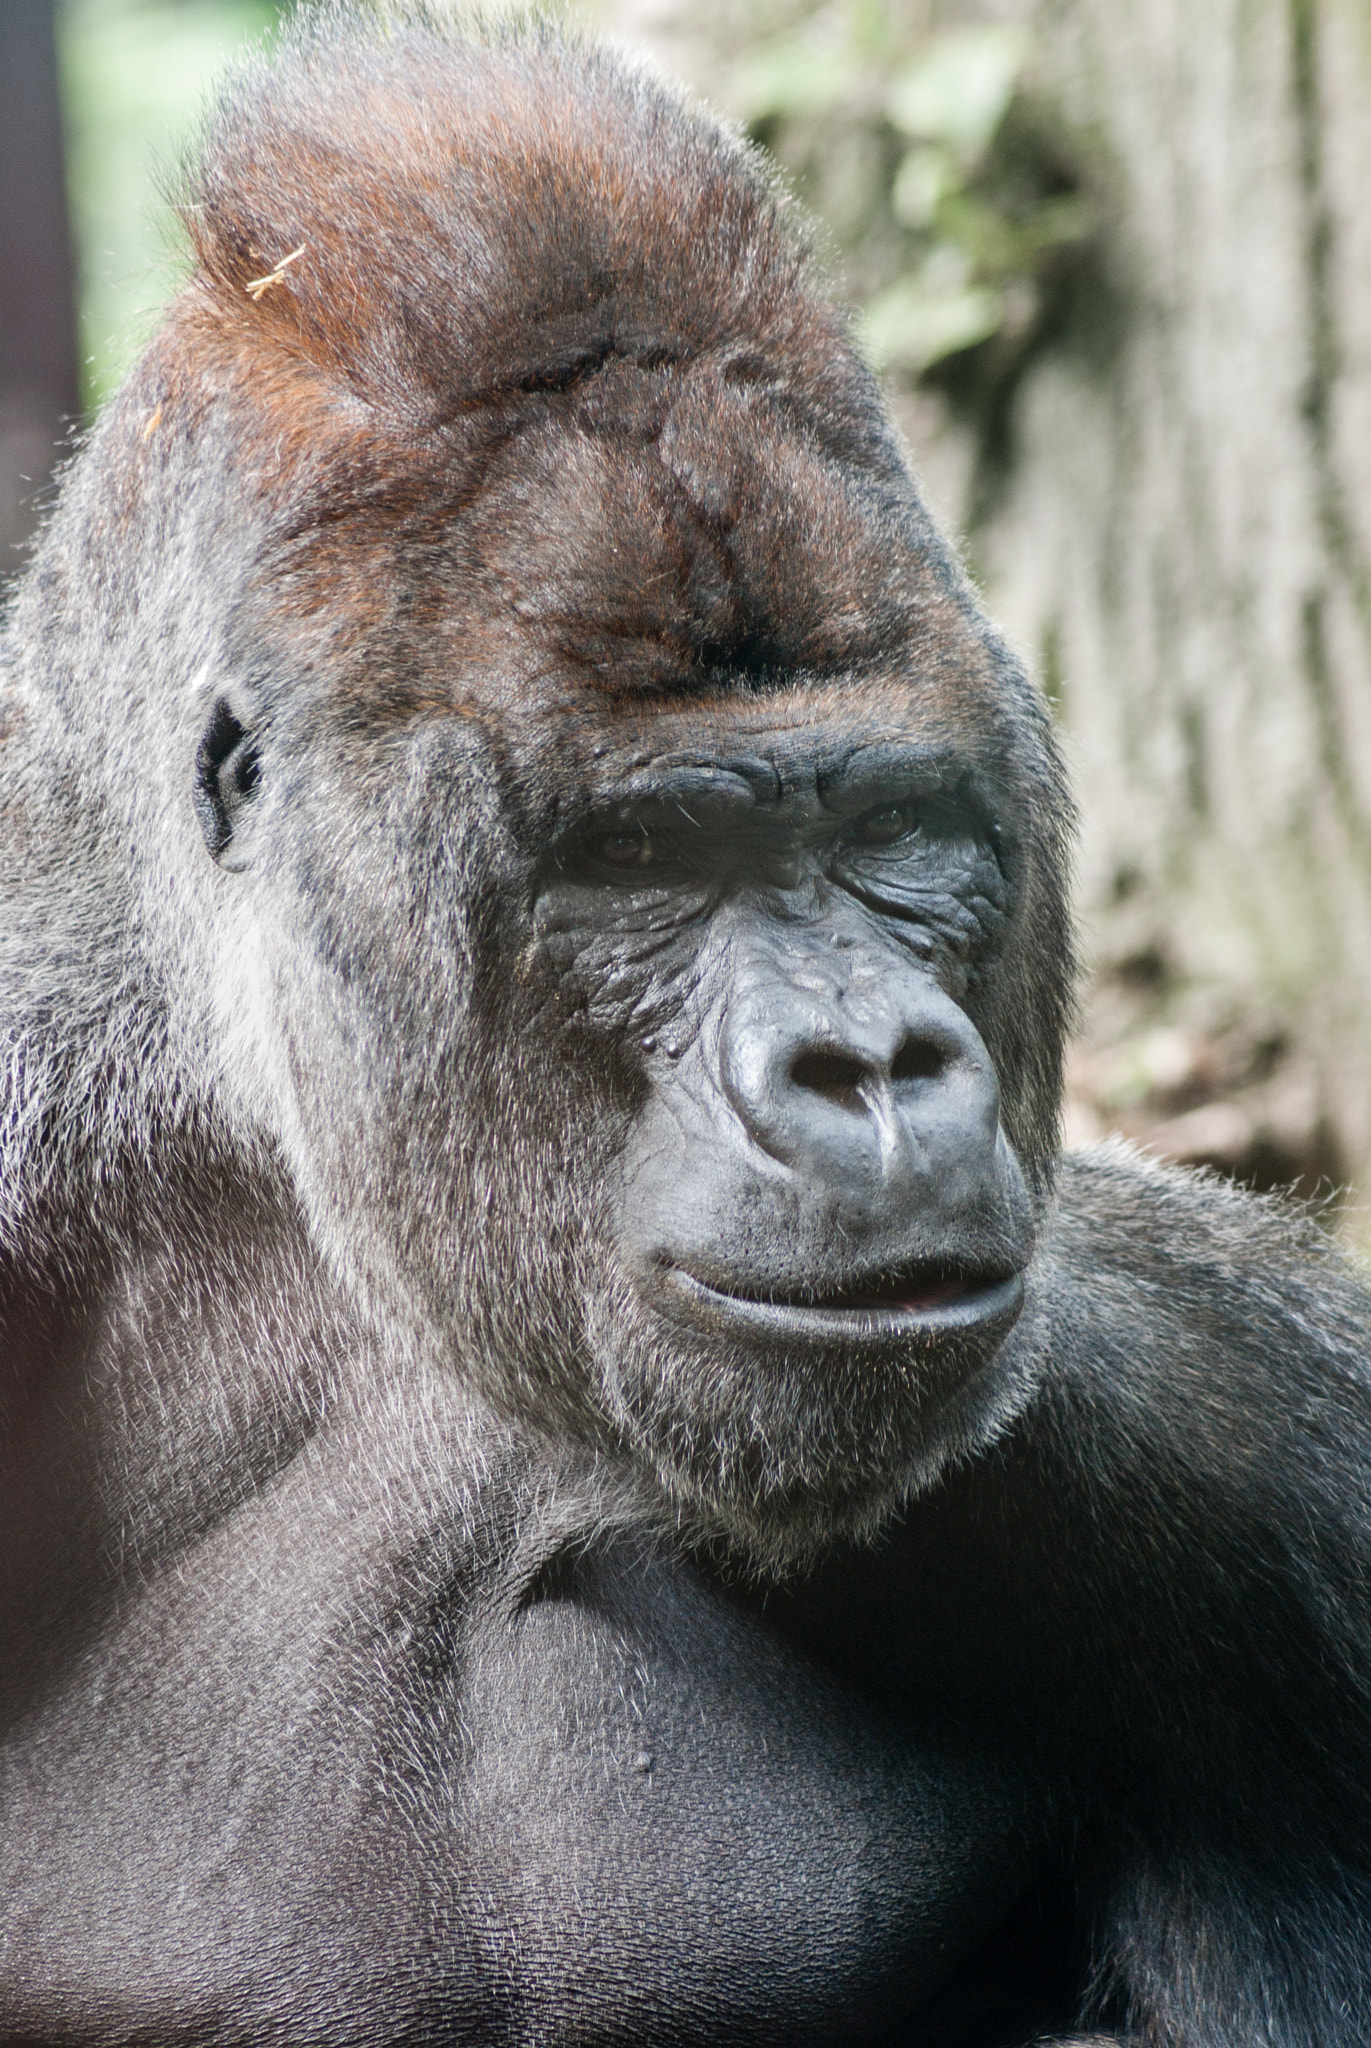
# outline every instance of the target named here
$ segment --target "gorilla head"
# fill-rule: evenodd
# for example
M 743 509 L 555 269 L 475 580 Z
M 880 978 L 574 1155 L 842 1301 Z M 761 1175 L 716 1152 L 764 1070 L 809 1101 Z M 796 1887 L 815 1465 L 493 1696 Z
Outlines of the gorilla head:
M 577 1434 L 658 1478 L 677 1517 L 773 1559 L 876 1518 L 1016 1411 L 1032 1378 L 1022 1282 L 1051 1165 L 1070 962 L 1063 878 L 1067 806 L 1040 702 L 986 621 L 914 493 L 870 375 L 813 276 L 794 209 L 746 147 L 641 75 L 544 34 L 469 46 L 417 25 L 338 41 L 301 28 L 284 60 L 241 78 L 216 117 L 186 208 L 199 268 L 112 414 L 62 517 L 73 564 L 114 529 L 147 567 L 140 593 L 99 617 L 104 698 L 69 710 L 108 757 L 148 883 L 137 914 L 168 961 L 168 1042 L 242 1142 L 283 1158 L 317 1241 L 379 1324 L 531 1424 Z

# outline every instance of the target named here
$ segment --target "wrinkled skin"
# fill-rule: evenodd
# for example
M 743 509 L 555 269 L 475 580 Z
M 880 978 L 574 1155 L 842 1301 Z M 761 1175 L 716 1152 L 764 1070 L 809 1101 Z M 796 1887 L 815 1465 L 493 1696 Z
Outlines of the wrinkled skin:
M 870 377 L 808 269 L 791 209 L 727 133 L 610 60 L 531 29 L 480 43 L 406 15 L 387 28 L 330 12 L 225 91 L 187 198 L 197 270 L 74 469 L 6 627 L 0 689 L 0 2038 L 57 2044 L 464 2043 L 579 2048 L 1012 2048 L 1089 2040 L 1173 2048 L 1360 2048 L 1371 2032 L 1371 1406 L 1368 1292 L 1306 1218 L 1116 1152 L 1058 1160 L 1055 1123 L 1072 975 L 1065 878 L 1071 811 L 1043 707 L 924 513 Z
M 777 730 L 772 710 L 722 720 L 716 760 L 656 760 L 622 778 L 611 759 L 535 880 L 525 993 L 546 976 L 549 1012 L 578 1032 L 577 1064 L 621 1064 L 622 1137 L 611 1159 L 583 1333 L 598 1402 L 676 1498 L 737 1529 L 763 1555 L 852 1527 L 935 1475 L 954 1449 L 987 1440 L 1022 1390 L 1002 1351 L 1020 1309 L 1033 1236 L 1032 1199 L 1000 1119 L 994 1064 L 964 1003 L 1005 916 L 1006 882 L 975 800 L 949 801 L 962 764 L 908 743 L 858 744 L 802 722 Z

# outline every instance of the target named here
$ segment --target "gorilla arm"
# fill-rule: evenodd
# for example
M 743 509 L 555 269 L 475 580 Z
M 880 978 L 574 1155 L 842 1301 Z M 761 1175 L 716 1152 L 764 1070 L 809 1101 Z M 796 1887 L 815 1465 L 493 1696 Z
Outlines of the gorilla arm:
M 911 1507 L 874 1568 L 831 1567 L 793 1600 L 787 1623 L 815 1655 L 848 1654 L 930 1715 L 1028 1740 L 1071 1814 L 1072 1884 L 1094 1954 L 1094 2005 L 1133 2039 L 1236 2048 L 1255 2042 L 1352 2045 L 1365 2039 L 1371 2002 L 1366 1931 L 1371 1921 L 1371 1373 L 1371 1306 L 1363 1280 L 1299 1211 L 1113 1148 L 1067 1157 L 1034 1275 L 1051 1300 L 1051 1356 L 1037 1399 L 1000 1444 Z
M 1109 1158 L 1068 1163 L 1054 1257 L 1059 1263 L 1054 1375 L 1024 1447 L 1045 1589 L 1076 1650 L 1076 1724 L 1104 1813 L 1099 1882 L 1108 1901 L 1109 1947 L 1144 2033 L 1185 2041 L 1356 2041 L 1371 2023 L 1367 1930 L 1371 1923 L 1371 1313 L 1365 1286 L 1308 1220 L 1224 1186 Z

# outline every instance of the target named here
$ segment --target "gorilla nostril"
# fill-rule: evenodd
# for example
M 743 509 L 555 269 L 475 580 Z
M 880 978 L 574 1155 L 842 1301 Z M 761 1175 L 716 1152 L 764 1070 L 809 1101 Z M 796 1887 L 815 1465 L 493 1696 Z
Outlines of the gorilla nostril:
M 943 1070 L 947 1062 L 945 1049 L 926 1037 L 910 1035 L 900 1045 L 891 1064 L 890 1075 L 893 1084 L 904 1081 L 936 1078 Z
M 862 1106 L 861 1087 L 871 1079 L 871 1068 L 859 1059 L 834 1049 L 812 1048 L 800 1053 L 790 1067 L 790 1079 L 796 1087 L 815 1093 L 844 1107 L 857 1108 Z

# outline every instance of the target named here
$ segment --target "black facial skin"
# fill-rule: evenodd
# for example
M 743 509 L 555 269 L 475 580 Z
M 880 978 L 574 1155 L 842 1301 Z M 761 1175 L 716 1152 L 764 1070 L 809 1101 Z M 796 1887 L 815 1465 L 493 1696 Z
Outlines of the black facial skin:
M 1007 917 L 1008 895 L 988 820 L 955 763 L 907 741 L 769 746 L 762 730 L 744 756 L 640 770 L 627 787 L 604 789 L 557 845 L 536 891 L 533 928 L 570 1004 L 593 1006 L 596 1029 L 641 1046 L 643 1089 L 612 1178 L 610 1252 L 627 1285 L 591 1332 L 597 1367 L 612 1417 L 678 1491 L 700 1488 L 711 1510 L 738 1513 L 769 1534 L 793 1520 L 808 1543 L 833 1513 L 874 1519 L 913 1484 L 926 1485 L 950 1452 L 987 1435 L 1009 1410 L 1012 1373 L 985 1371 L 1020 1312 L 1033 1238 L 1032 1202 L 1000 1122 L 996 1072 L 965 1003 Z M 738 1467 L 730 1482 L 703 1478 L 722 1441 Z

